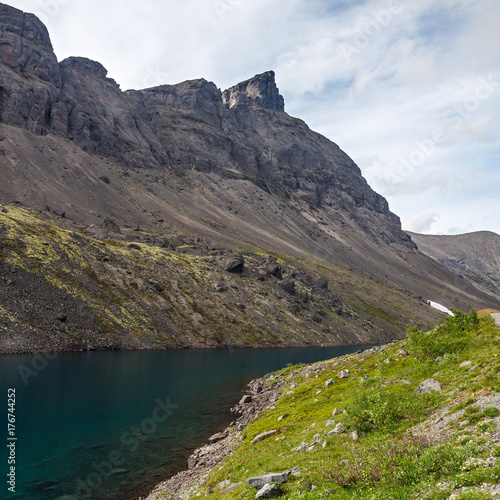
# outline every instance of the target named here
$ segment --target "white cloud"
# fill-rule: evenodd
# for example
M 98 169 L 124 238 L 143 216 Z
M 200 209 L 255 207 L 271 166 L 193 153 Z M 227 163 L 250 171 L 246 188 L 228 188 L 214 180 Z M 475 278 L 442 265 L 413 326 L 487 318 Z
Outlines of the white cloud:
M 423 214 L 409 218 L 404 224 L 403 229 L 418 233 L 425 234 L 430 232 L 434 223 L 438 221 L 440 217 L 438 213 L 426 213 L 428 214 Z

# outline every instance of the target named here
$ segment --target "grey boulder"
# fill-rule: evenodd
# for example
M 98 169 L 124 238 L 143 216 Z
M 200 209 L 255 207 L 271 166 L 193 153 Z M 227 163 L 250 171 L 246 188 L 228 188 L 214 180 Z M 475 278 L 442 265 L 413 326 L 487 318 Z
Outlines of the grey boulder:
M 442 390 L 442 386 L 441 385 L 437 380 L 433 379 L 428 379 L 423 382 L 417 387 L 416 392 L 418 394 L 427 393 L 438 392 Z
M 264 475 L 248 478 L 246 481 L 248 484 L 256 489 L 260 489 L 269 484 L 274 483 L 283 483 L 287 482 L 289 475 L 287 471 L 282 473 L 269 473 Z
M 261 488 L 257 493 L 255 497 L 256 499 L 265 498 L 273 498 L 281 496 L 281 492 L 275 484 L 267 484 Z

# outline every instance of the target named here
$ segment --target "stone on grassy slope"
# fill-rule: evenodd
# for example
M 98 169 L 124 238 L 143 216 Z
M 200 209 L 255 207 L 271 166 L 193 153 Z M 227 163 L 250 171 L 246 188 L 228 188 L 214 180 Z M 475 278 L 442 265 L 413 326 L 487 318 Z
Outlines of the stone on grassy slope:
M 251 441 L 251 445 L 255 444 L 277 433 L 279 431 L 275 430 L 271 430 L 262 433 L 258 435 Z
M 418 394 L 436 392 L 438 392 L 442 390 L 442 386 L 441 385 L 437 380 L 433 379 L 428 379 L 423 382 L 417 387 L 416 392 Z
M 337 424 L 334 430 L 330 431 L 327 435 L 329 437 L 338 435 L 344 433 L 346 430 L 346 428 L 344 424 L 340 423 L 338 424 Z
M 305 442 L 304 442 L 299 445 L 299 446 L 292 448 L 291 452 L 298 452 L 306 450 L 308 446 Z
M 265 485 L 273 483 L 283 483 L 287 482 L 289 474 L 288 471 L 281 473 L 270 473 L 259 476 L 257 476 L 246 479 L 246 481 L 248 484 L 256 489 L 262 489 Z
M 265 498 L 273 498 L 278 497 L 282 494 L 278 488 L 275 484 L 267 484 L 261 488 L 257 493 L 255 497 L 256 499 Z

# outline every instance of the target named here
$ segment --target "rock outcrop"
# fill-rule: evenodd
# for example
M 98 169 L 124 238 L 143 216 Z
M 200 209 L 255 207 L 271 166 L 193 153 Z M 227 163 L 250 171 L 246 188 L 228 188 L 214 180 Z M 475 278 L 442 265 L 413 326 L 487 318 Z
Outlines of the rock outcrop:
M 256 106 L 265 108 L 272 111 L 285 112 L 285 104 L 283 96 L 280 94 L 275 81 L 275 73 L 271 70 L 243 82 L 225 91 L 222 95 L 223 102 L 230 109 L 241 107 L 249 107 Z

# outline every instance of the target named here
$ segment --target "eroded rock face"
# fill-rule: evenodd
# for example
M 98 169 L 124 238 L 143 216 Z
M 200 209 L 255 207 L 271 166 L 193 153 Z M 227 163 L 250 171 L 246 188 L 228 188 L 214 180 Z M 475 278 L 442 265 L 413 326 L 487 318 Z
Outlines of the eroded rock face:
M 0 63 L 17 72 L 23 74 L 29 79 L 30 75 L 58 86 L 60 85 L 60 71 L 56 56 L 55 56 L 47 29 L 36 16 L 21 11 L 4 4 L 0 4 L 0 24 L 2 32 L 0 42 Z
M 259 106 L 273 111 L 284 112 L 285 108 L 284 99 L 276 85 L 275 78 L 275 73 L 271 70 L 243 82 L 225 91 L 222 96 L 224 104 L 231 109 L 241 106 Z

